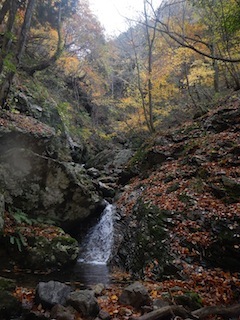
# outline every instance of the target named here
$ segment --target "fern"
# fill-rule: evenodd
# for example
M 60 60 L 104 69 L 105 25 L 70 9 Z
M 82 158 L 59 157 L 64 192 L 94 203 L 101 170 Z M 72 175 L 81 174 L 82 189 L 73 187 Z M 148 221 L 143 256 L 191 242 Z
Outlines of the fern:
M 33 223 L 33 219 L 29 218 L 26 213 L 25 213 L 18 209 L 17 208 L 15 212 L 11 212 L 11 214 L 15 221 L 20 224 L 23 223 L 27 223 L 25 224 L 32 225 Z
M 24 237 L 19 231 L 16 235 L 11 235 L 9 239 L 11 244 L 14 245 L 15 243 L 18 249 L 18 251 L 22 252 L 22 247 L 26 247 L 27 245 L 26 239 Z

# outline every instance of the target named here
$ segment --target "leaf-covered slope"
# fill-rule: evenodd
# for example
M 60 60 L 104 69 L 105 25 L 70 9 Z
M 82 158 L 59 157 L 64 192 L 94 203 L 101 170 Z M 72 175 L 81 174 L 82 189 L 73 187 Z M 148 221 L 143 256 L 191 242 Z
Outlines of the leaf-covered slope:
M 128 169 L 138 174 L 125 189 L 118 201 L 118 208 L 122 218 L 120 224 L 124 225 L 125 229 L 119 239 L 123 238 L 117 255 L 114 259 L 120 264 L 127 264 L 129 270 L 140 273 L 146 278 L 156 279 L 177 278 L 178 280 L 167 280 L 163 286 L 163 291 L 175 284 L 189 290 L 197 291 L 207 303 L 228 303 L 236 298 L 236 288 L 239 284 L 238 275 L 233 273 L 240 271 L 240 223 L 240 118 L 239 99 L 236 97 L 231 99 L 224 105 L 192 123 L 188 123 L 177 129 L 164 135 L 158 135 L 135 156 Z M 165 237 L 161 235 L 158 231 L 164 231 Z

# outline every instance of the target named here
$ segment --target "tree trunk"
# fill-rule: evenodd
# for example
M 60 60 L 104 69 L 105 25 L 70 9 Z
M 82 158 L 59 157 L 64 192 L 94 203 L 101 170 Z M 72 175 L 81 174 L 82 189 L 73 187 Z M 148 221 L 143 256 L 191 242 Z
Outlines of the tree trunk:
M 36 3 L 36 0 L 29 0 L 28 3 L 26 10 L 26 11 L 23 24 L 21 30 L 20 36 L 18 42 L 17 52 L 16 57 L 18 66 L 21 62 L 21 60 L 25 50 L 26 42 L 28 33 L 31 25 L 31 21 L 33 13 L 34 8 Z
M 46 60 L 45 60 L 34 66 L 29 66 L 31 67 L 26 66 L 22 66 L 22 69 L 26 72 L 31 76 L 33 76 L 35 72 L 44 70 L 46 69 L 56 62 L 60 57 L 63 51 L 64 47 L 63 40 L 62 41 L 61 18 L 61 6 L 59 7 L 58 18 L 58 30 L 57 28 L 58 36 L 58 41 L 57 48 L 53 56 Z
M 12 70 L 7 73 L 5 79 L 4 79 L 0 89 L 0 103 L 3 108 L 6 103 L 7 99 L 12 83 L 15 74 L 17 69 L 18 68 L 25 50 L 26 41 L 28 32 L 30 28 L 32 16 L 36 0 L 29 0 L 27 6 L 23 24 L 21 29 L 21 33 L 18 41 L 16 54 L 13 62 L 15 70 Z M 15 4 L 15 0 L 11 0 L 14 1 Z
M 1 11 L 2 15 L 2 18 L 0 15 L 0 20 L 4 18 L 7 12 L 9 12 L 8 16 L 7 25 L 6 29 L 4 33 L 3 40 L 1 48 L 0 63 L 0 74 L 1 74 L 3 70 L 4 60 L 6 57 L 9 51 L 12 40 L 10 35 L 11 35 L 18 7 L 18 2 L 15 0 L 9 0 L 4 3 Z
M 150 31 L 148 18 L 147 9 L 147 1 L 145 0 L 144 3 L 144 15 L 146 32 L 148 49 L 148 68 L 147 66 L 148 74 L 148 80 L 147 84 L 148 92 L 148 104 L 149 122 L 150 132 L 152 133 L 155 131 L 153 119 L 153 109 L 152 90 L 152 63 L 154 44 L 156 36 L 156 28 L 153 28 L 153 33 L 151 36 Z
M 10 9 L 10 4 L 11 0 L 6 0 L 3 4 L 1 9 L 0 12 L 0 24 L 2 23 L 5 16 Z

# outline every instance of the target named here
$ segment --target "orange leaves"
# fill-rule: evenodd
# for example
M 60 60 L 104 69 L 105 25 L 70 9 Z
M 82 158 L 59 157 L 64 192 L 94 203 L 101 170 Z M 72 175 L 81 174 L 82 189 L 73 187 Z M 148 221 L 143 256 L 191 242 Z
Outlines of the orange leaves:
M 19 114 L 8 113 L 4 115 L 4 118 L 0 118 L 0 126 L 3 126 L 7 128 L 13 126 L 19 130 L 23 130 L 32 134 L 37 134 L 47 136 L 51 136 L 55 134 L 54 129 L 31 117 Z
M 19 232 L 25 237 L 31 238 L 32 237 L 41 236 L 50 240 L 56 237 L 56 236 L 60 236 L 63 235 L 63 230 L 57 227 L 53 226 L 37 224 L 28 224 L 21 222 L 23 223 L 17 223 L 13 217 L 7 212 L 5 214 L 4 221 L 5 221 L 4 225 L 4 229 L 3 231 L 4 235 L 13 235 L 17 232 Z
M 35 290 L 33 289 L 21 287 L 16 287 L 15 292 L 13 293 L 14 295 L 18 300 L 22 302 L 23 307 L 26 308 L 31 309 L 33 306 L 34 302 Z
M 112 295 L 110 298 L 110 300 L 114 303 L 118 301 L 118 297 L 116 295 Z
M 234 302 L 234 287 L 239 287 L 240 283 L 240 279 L 238 279 L 236 274 L 232 274 L 229 272 L 225 272 L 219 269 L 203 269 L 202 267 L 192 266 L 188 265 L 185 269 L 185 273 L 189 275 L 190 279 L 189 283 L 194 290 L 200 294 L 200 296 L 204 299 L 204 303 L 208 305 L 219 304 L 230 304 Z
M 212 257 L 212 250 L 219 250 L 219 255 L 227 254 L 225 243 L 221 236 L 227 237 L 226 243 L 232 241 L 229 245 L 229 249 L 238 257 L 240 245 L 238 239 L 238 233 L 240 213 L 240 204 L 237 197 L 234 201 L 229 203 L 212 191 L 212 185 L 227 193 L 232 186 L 238 183 L 240 175 L 239 156 L 240 135 L 238 130 L 232 129 L 213 134 L 202 130 L 199 124 L 188 124 L 176 133 L 174 132 L 171 136 L 157 137 L 145 150 L 146 156 L 134 164 L 138 166 L 139 173 L 145 170 L 143 176 L 140 175 L 132 180 L 119 200 L 118 205 L 126 216 L 134 213 L 134 218 L 130 220 L 129 227 L 136 228 L 139 217 L 136 208 L 139 200 L 158 207 L 160 212 L 166 210 L 167 217 L 163 221 L 163 227 L 167 234 L 166 243 L 170 248 L 171 254 L 175 259 L 173 263 L 180 270 L 180 274 L 183 280 L 168 280 L 158 284 L 150 282 L 147 285 L 152 298 L 163 298 L 170 289 L 174 301 L 174 295 L 190 292 L 196 292 L 202 298 L 204 305 L 234 304 L 239 298 L 239 289 L 240 281 L 238 274 L 232 274 L 216 268 L 208 269 L 202 266 L 210 262 L 216 265 L 222 265 Z M 144 275 L 149 280 L 153 279 L 153 265 L 147 265 Z M 170 160 L 162 161 L 161 155 L 173 155 Z M 144 165 L 148 162 L 148 170 L 147 174 Z M 172 287 L 178 287 L 177 291 L 172 292 Z M 219 242 L 219 247 L 214 248 Z M 153 162 L 151 155 L 155 157 Z M 159 154 L 159 165 L 157 162 Z
M 118 284 L 114 284 L 116 285 L 112 285 L 105 289 L 103 293 L 104 295 L 98 298 L 98 302 L 100 306 L 100 308 L 109 313 L 112 317 L 116 317 L 119 319 L 129 319 L 130 315 L 136 317 L 140 315 L 140 313 L 136 312 L 132 306 L 124 306 L 120 304 L 119 304 L 118 300 L 120 295 L 122 291 L 122 286 Z

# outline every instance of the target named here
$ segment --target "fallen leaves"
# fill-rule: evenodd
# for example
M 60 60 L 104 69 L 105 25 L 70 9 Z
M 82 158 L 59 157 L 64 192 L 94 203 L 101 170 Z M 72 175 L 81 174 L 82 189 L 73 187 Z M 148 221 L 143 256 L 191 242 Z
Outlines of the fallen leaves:
M 33 134 L 36 134 L 48 137 L 55 135 L 55 133 L 54 129 L 43 123 L 29 116 L 27 116 L 20 114 L 16 114 L 5 111 L 0 113 L 0 128 L 1 126 L 7 129 L 10 128 L 12 129 L 14 127 L 16 131 L 20 131 Z
M 235 303 L 240 296 L 239 289 L 240 284 L 239 274 L 233 274 L 214 267 L 208 269 L 204 263 L 206 251 L 218 238 L 219 228 L 223 226 L 226 237 L 229 230 L 236 233 L 232 247 L 236 252 L 240 250 L 239 236 L 240 206 L 239 200 L 226 197 L 217 197 L 210 186 L 214 185 L 218 188 L 224 188 L 224 178 L 237 184 L 240 180 L 240 156 L 239 152 L 240 138 L 239 130 L 233 128 L 217 133 L 207 133 L 198 126 L 195 130 L 190 123 L 177 134 L 173 133 L 173 137 L 177 137 L 176 144 L 160 144 L 149 148 L 150 152 L 172 154 L 177 150 L 176 156 L 168 161 L 161 162 L 157 167 L 156 163 L 141 175 L 132 179 L 126 190 L 119 199 L 117 205 L 123 216 L 136 215 L 135 206 L 140 199 L 145 202 L 156 206 L 161 210 L 166 210 L 171 217 L 167 221 L 166 226 L 171 252 L 178 262 L 176 264 L 180 267 L 181 275 L 185 280 L 167 280 L 153 287 L 148 283 L 149 290 L 154 298 L 161 297 L 173 287 L 177 286 L 181 289 L 176 294 L 187 291 L 197 292 L 201 297 L 205 305 L 224 304 Z M 145 277 L 151 279 L 152 269 L 148 266 L 145 271 Z M 131 218 L 128 226 L 132 227 Z

